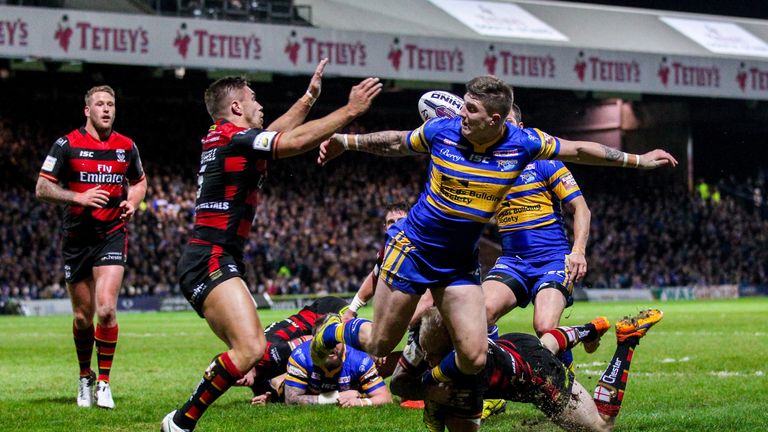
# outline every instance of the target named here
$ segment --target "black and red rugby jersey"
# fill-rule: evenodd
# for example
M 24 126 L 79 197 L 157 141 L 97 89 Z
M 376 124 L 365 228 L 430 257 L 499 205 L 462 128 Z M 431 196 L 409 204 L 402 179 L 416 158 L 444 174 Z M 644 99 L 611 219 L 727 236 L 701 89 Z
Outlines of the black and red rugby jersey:
M 50 181 L 63 184 L 65 188 L 79 193 L 100 185 L 103 190 L 109 192 L 109 200 L 104 208 L 88 208 L 76 205 L 69 205 L 65 218 L 64 229 L 74 236 L 103 236 L 124 226 L 124 221 L 120 220 L 121 211 L 118 204 L 127 198 L 126 183 L 135 184 L 144 179 L 144 173 L 137 146 L 130 138 L 113 131 L 106 141 L 101 141 L 87 133 L 83 126 L 58 139 L 52 146 L 44 162 L 39 175 Z
M 219 120 L 209 128 L 208 134 L 202 140 L 202 151 L 198 179 L 198 187 L 195 211 L 195 227 L 190 244 L 211 244 L 220 246 L 238 259 L 242 257 L 245 242 L 249 234 L 255 214 L 259 190 L 267 174 L 267 160 L 275 158 L 275 152 L 281 133 L 240 127 L 223 120 Z

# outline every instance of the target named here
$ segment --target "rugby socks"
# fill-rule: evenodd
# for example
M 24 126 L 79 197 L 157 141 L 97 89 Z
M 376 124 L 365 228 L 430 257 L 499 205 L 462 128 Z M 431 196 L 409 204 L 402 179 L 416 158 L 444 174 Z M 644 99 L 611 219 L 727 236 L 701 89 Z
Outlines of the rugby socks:
M 97 352 L 98 368 L 98 381 L 110 382 L 110 373 L 118 337 L 118 326 L 111 327 L 107 327 L 97 324 L 95 332 L 95 343 Z
M 490 325 L 492 326 L 488 326 L 487 330 L 488 338 L 492 340 L 497 340 L 499 337 L 499 330 L 497 325 Z
M 422 377 L 422 382 L 426 384 L 434 384 L 448 382 L 452 381 L 465 375 L 464 373 L 460 371 L 456 362 L 456 351 L 452 351 L 442 359 L 439 365 L 426 372 Z
M 191 430 L 195 428 L 197 422 L 202 416 L 207 408 L 212 404 L 238 380 L 243 377 L 243 373 L 237 368 L 231 360 L 227 352 L 217 356 L 207 368 L 202 379 L 189 399 L 175 414 L 173 420 L 180 428 Z
M 333 346 L 337 343 L 342 342 L 347 345 L 359 350 L 363 350 L 360 344 L 359 336 L 360 330 L 365 323 L 370 323 L 370 320 L 359 318 L 354 318 L 344 323 L 335 323 L 327 326 L 322 336 L 324 345 L 327 347 Z
M 631 337 L 623 342 L 619 342 L 613 357 L 607 368 L 603 373 L 594 391 L 593 398 L 599 412 L 604 415 L 611 417 L 617 416 L 620 410 L 628 378 L 630 366 L 635 346 L 639 343 L 639 338 L 635 337 Z
M 91 362 L 94 344 L 94 327 L 92 325 L 84 329 L 77 329 L 73 320 L 73 329 L 72 327 L 74 341 L 80 369 L 80 377 L 86 377 L 90 375 L 91 371 Z
M 555 329 L 544 332 L 544 334 L 551 334 L 557 341 L 560 354 L 571 349 L 581 341 L 581 339 L 597 331 L 593 323 L 588 323 L 580 326 L 560 326 Z

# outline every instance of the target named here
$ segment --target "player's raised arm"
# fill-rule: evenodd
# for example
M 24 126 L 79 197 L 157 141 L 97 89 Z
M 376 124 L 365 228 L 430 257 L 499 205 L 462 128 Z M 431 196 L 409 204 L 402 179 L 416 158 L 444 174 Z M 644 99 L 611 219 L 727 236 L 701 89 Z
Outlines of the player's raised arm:
M 355 135 L 353 134 L 334 134 L 329 140 L 322 143 L 320 147 L 320 154 L 318 160 L 319 164 L 324 165 L 347 150 L 359 151 L 387 157 L 397 157 L 417 154 L 407 144 L 407 138 L 409 131 L 382 131 L 368 134 Z
M 653 169 L 669 165 L 674 168 L 678 163 L 674 157 L 664 150 L 656 149 L 641 155 L 626 153 L 598 143 L 586 141 L 573 141 L 560 139 L 560 152 L 553 158 L 566 162 L 590 165 L 610 166 L 641 169 Z
M 378 78 L 367 78 L 351 89 L 348 103 L 344 106 L 324 117 L 304 124 L 280 136 L 275 145 L 275 153 L 278 158 L 284 158 L 303 153 L 315 147 L 322 141 L 330 137 L 333 133 L 346 125 L 355 118 L 363 114 L 369 109 L 374 98 L 381 92 L 382 86 Z
M 322 76 L 328 61 L 326 57 L 319 62 L 313 75 L 306 93 L 301 96 L 291 107 L 287 112 L 267 126 L 266 130 L 281 132 L 289 131 L 303 123 L 312 106 L 321 94 Z

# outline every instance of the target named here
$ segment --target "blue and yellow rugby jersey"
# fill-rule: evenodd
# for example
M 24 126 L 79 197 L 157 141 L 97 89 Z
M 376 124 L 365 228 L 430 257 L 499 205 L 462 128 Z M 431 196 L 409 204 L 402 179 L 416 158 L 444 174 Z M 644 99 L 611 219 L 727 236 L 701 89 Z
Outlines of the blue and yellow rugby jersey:
M 443 262 L 466 262 L 468 253 L 473 253 L 484 226 L 493 216 L 524 167 L 534 159 L 549 159 L 558 154 L 560 144 L 559 140 L 536 129 L 520 129 L 507 122 L 505 134 L 500 140 L 485 147 L 476 147 L 461 135 L 461 117 L 432 119 L 408 134 L 407 143 L 411 151 L 430 154 L 428 178 L 425 189 L 416 205 L 410 210 L 404 225 L 405 234 L 414 246 L 420 249 L 436 249 L 443 252 Z
M 332 370 L 328 370 L 321 366 L 315 366 L 312 361 L 310 351 L 311 341 L 307 341 L 298 346 L 291 354 L 288 361 L 285 385 L 301 389 L 310 394 L 316 394 L 334 391 L 356 390 L 362 393 L 369 393 L 385 385 L 369 355 L 363 352 L 346 345 L 343 356 L 341 366 Z
M 518 256 L 523 259 L 540 258 L 555 256 L 561 257 L 571 251 L 563 223 L 562 204 L 582 195 L 579 187 L 570 171 L 559 161 L 545 161 L 537 160 L 527 165 L 496 213 L 497 224 L 502 238 L 503 255 L 508 256 Z

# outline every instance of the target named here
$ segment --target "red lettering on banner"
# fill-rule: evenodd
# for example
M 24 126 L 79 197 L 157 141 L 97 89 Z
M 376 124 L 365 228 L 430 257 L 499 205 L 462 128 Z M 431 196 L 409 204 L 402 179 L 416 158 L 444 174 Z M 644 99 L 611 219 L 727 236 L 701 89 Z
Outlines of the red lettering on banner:
M 603 60 L 597 57 L 590 57 L 589 62 L 591 69 L 592 81 L 615 82 L 640 82 L 640 68 L 638 62 L 627 62 Z
M 246 36 L 209 33 L 207 30 L 202 29 L 194 30 L 194 35 L 197 40 L 197 54 L 199 57 L 218 58 L 241 59 L 261 59 L 261 39 L 253 34 Z
M 751 83 L 752 90 L 763 91 L 768 90 L 768 71 L 755 68 L 751 68 L 749 71 L 749 75 Z
M 435 71 L 458 72 L 463 72 L 463 52 L 458 48 L 451 50 L 428 48 L 424 48 L 414 44 L 406 44 L 405 48 L 408 54 L 408 69 Z
M 102 51 L 117 52 L 144 53 L 148 52 L 148 47 L 149 43 L 147 30 L 141 27 L 135 28 L 123 28 L 91 25 L 89 22 L 77 22 L 75 26 L 80 35 L 80 49 L 87 51 Z
M 359 41 L 355 43 L 348 43 L 319 40 L 313 37 L 304 37 L 303 41 L 306 48 L 306 59 L 307 63 L 316 63 L 323 58 L 328 58 L 330 64 L 357 66 L 366 66 L 366 45 Z
M 502 62 L 502 74 L 506 75 L 541 78 L 555 78 L 555 59 L 551 56 L 533 56 L 517 54 L 503 50 L 499 52 Z
M 28 24 L 20 19 L 13 21 L 6 21 L 0 20 L 0 46 L 27 46 L 28 42 L 27 38 L 28 36 L 28 32 L 27 28 Z
M 720 87 L 720 70 L 715 66 L 709 67 L 689 66 L 676 62 L 672 64 L 673 78 L 673 83 L 678 86 L 695 87 Z

